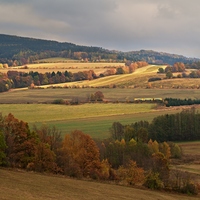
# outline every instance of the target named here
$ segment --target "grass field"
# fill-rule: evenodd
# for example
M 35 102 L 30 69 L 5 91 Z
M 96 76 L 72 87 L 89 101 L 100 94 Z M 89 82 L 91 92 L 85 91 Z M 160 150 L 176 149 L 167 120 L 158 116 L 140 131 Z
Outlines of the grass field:
M 58 129 L 62 130 L 63 134 L 71 132 L 73 130 L 78 129 L 83 131 L 89 134 L 93 137 L 100 138 L 107 138 L 109 135 L 109 129 L 114 121 L 118 121 L 126 123 L 134 122 L 135 115 L 140 117 L 136 119 L 142 118 L 142 114 L 144 113 L 153 111 L 152 104 L 139 104 L 135 105 L 131 104 L 88 104 L 73 106 L 58 105 L 44 104 L 7 104 L 0 104 L 0 110 L 4 116 L 8 114 L 8 113 L 12 113 L 15 117 L 21 120 L 28 122 L 30 126 L 34 124 L 40 125 L 44 123 L 52 126 L 55 125 Z
M 196 182 L 200 183 L 200 141 L 195 141 L 191 142 L 182 142 L 176 143 L 181 147 L 183 154 L 182 158 L 178 165 L 175 165 L 173 166 L 174 168 L 182 171 L 191 173 L 195 179 L 195 183 Z
M 106 67 L 113 67 L 122 66 L 126 65 L 123 63 L 119 63 L 103 62 L 96 62 L 92 63 L 88 62 L 89 63 L 83 62 L 71 61 L 63 62 L 63 59 L 61 63 L 58 59 L 56 63 L 54 59 L 54 62 L 46 63 L 31 64 L 27 64 L 28 69 L 24 69 L 24 66 L 11 67 L 9 68 L 4 69 L 0 69 L 0 72 L 4 72 L 5 73 L 9 70 L 13 70 L 23 72 L 29 73 L 27 72 L 32 71 L 36 71 L 40 73 L 50 72 L 55 71 L 53 72 L 62 71 L 60 72 L 66 71 L 66 70 L 74 73 L 75 72 L 81 71 L 94 70 L 94 72 L 98 74 L 98 73 L 106 71 Z
M 0 179 L 4 181 L 0 181 L 0 199 L 5 200 L 15 199 L 16 200 L 54 200 L 52 199 L 61 200 L 102 200 L 106 199 L 111 200 L 134 200 L 132 199 L 142 200 L 196 200 L 200 198 L 198 195 L 193 197 L 189 196 L 157 191 L 153 191 L 144 189 L 139 189 L 121 186 L 116 185 L 112 184 L 99 183 L 90 181 L 86 181 L 71 179 L 59 176 L 44 175 L 35 173 L 20 171 L 15 171 L 0 169 Z
M 195 99 L 200 99 L 200 90 L 194 89 L 140 89 L 114 88 L 111 89 L 107 88 L 84 88 L 78 89 L 74 88 L 66 89 L 67 88 L 55 89 L 49 88 L 47 89 L 16 89 L 9 92 L 5 92 L 0 94 L 0 104 L 5 103 L 3 104 L 10 103 L 39 103 L 43 102 L 52 103 L 56 99 L 62 99 L 70 101 L 74 99 L 78 99 L 81 101 L 86 101 L 89 95 L 99 90 L 103 93 L 106 100 L 115 101 L 124 101 L 128 100 L 130 101 L 136 98 L 169 98 L 169 97 L 173 98 L 188 99 L 188 98 Z
M 200 156 L 200 141 L 195 141 L 193 142 L 185 142 L 177 143 L 182 147 L 184 155 L 196 155 Z
M 34 124 L 38 125 L 45 124 L 52 126 L 55 126 L 65 134 L 77 129 L 82 131 L 90 135 L 94 138 L 105 138 L 109 137 L 109 130 L 114 122 L 119 122 L 123 124 L 130 124 L 142 120 L 151 121 L 155 117 L 162 114 L 171 113 L 175 113 L 181 110 L 175 110 L 165 109 L 157 110 L 155 104 L 121 104 L 123 103 L 115 104 L 110 103 L 108 104 L 87 104 L 72 106 L 61 105 L 45 104 L 0 104 L 0 112 L 2 112 L 3 116 L 11 113 L 17 118 L 21 120 L 25 121 L 29 123 L 30 127 Z

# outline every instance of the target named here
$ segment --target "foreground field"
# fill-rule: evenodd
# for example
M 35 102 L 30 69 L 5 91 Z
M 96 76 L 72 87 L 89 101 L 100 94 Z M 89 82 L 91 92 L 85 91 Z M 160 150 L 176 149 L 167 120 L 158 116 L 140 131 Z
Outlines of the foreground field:
M 60 200 L 101 200 L 99 199 L 120 200 L 122 199 L 127 200 L 138 199 L 153 200 L 157 199 L 168 200 L 188 200 L 192 199 L 194 200 L 199 199 L 199 196 L 193 197 L 182 195 L 163 192 L 146 190 L 120 186 L 115 185 L 111 184 L 107 184 L 85 181 L 70 179 L 64 177 L 54 176 L 50 176 L 39 174 L 21 171 L 12 171 L 0 169 L 0 179 L 4 181 L 0 181 L 0 199 L 8 200 L 12 199 L 19 200 L 51 200 L 55 199 Z

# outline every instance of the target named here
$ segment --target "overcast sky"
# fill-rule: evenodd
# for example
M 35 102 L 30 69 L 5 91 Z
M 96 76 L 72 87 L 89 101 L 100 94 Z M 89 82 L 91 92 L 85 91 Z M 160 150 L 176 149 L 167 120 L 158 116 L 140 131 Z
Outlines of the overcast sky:
M 0 0 L 0 33 L 22 36 L 37 38 L 54 40 L 64 42 L 69 42 L 82 45 L 101 47 L 112 50 L 128 51 L 145 49 L 179 54 L 191 57 L 200 57 L 200 0 Z

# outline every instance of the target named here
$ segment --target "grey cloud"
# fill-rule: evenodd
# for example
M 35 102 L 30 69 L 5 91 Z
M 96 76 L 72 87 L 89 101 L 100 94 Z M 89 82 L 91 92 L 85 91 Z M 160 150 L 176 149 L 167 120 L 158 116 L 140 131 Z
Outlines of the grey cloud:
M 199 49 L 200 43 L 199 37 L 200 33 L 199 23 L 200 15 L 200 5 L 199 0 L 119 0 L 55 0 L 18 0 L 17 2 L 13 0 L 0 0 L 0 10 L 1 16 L 0 21 L 0 25 L 2 32 L 10 34 L 18 34 L 23 36 L 27 36 L 65 41 L 92 46 L 99 46 L 110 49 L 124 50 L 124 51 L 140 49 L 150 49 L 162 51 L 167 51 L 190 56 L 200 57 L 200 53 Z

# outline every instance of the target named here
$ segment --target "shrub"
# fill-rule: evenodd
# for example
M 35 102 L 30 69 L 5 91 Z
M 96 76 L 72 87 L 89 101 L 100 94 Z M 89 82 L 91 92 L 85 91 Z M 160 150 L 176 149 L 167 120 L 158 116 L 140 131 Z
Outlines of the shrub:
M 151 77 L 153 78 L 149 78 L 148 82 L 151 82 L 163 80 L 161 78 L 157 77 Z
M 151 171 L 150 171 L 148 175 L 147 174 L 146 179 L 144 185 L 144 186 L 151 189 L 159 189 L 163 188 L 163 183 L 160 179 L 159 177 L 159 173 L 155 173 Z
M 144 170 L 141 168 L 137 167 L 137 166 L 136 162 L 135 162 L 131 160 L 126 167 L 122 166 L 117 170 L 117 175 L 118 173 L 119 178 L 121 181 L 125 181 L 128 185 L 134 185 L 143 183 L 145 179 L 144 174 Z
M 188 183 L 184 186 L 181 188 L 181 192 L 184 193 L 188 194 L 188 195 L 192 194 L 193 195 L 197 195 L 198 194 L 198 190 L 197 186 L 193 183 L 189 182 L 191 183 Z
M 52 102 L 54 104 L 66 104 L 65 100 L 63 99 L 57 99 Z
M 174 158 L 181 158 L 182 156 L 182 150 L 179 145 L 171 142 L 172 143 L 169 143 L 171 151 L 171 157 Z

